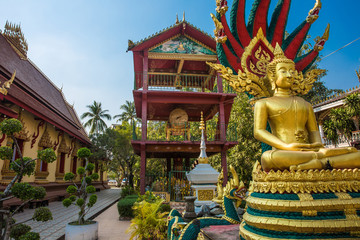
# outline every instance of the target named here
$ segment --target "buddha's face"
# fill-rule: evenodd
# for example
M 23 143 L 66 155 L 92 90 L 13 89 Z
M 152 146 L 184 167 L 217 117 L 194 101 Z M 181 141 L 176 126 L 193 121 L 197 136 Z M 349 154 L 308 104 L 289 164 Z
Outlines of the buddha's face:
M 278 63 L 276 66 L 276 78 L 275 83 L 277 88 L 282 88 L 286 89 L 290 88 L 294 81 L 294 77 L 293 74 L 295 70 L 295 65 L 292 63 Z

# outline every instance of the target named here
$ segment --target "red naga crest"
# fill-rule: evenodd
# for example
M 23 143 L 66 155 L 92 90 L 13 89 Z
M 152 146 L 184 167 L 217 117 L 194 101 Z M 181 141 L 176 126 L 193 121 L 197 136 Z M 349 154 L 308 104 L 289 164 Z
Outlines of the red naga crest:
M 305 40 L 311 25 L 318 17 L 321 6 L 320 0 L 316 0 L 314 8 L 310 10 L 306 18 L 290 35 L 285 38 L 285 31 L 291 0 L 279 0 L 273 13 L 269 25 L 267 22 L 270 0 L 254 0 L 248 23 L 245 23 L 245 0 L 234 0 L 232 6 L 230 17 L 231 29 L 228 25 L 225 14 L 228 10 L 227 1 L 217 0 L 216 17 L 212 15 L 216 27 L 215 34 L 218 43 L 217 50 L 220 62 L 223 66 L 231 68 L 235 73 L 246 70 L 260 77 L 265 76 L 266 66 L 274 57 L 274 49 L 277 43 L 278 43 L 287 58 L 294 60 L 297 70 L 305 72 L 312 64 L 318 55 L 329 35 L 329 28 L 328 26 L 323 37 L 319 39 L 315 45 L 313 50 L 301 56 L 297 56 Z

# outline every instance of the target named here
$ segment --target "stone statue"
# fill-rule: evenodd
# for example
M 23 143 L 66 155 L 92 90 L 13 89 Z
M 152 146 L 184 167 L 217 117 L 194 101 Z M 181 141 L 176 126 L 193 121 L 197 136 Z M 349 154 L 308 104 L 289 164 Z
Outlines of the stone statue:
M 254 134 L 255 138 L 273 147 L 273 149 L 263 153 L 261 160 L 262 167 L 265 171 L 290 169 L 291 170 L 322 169 L 327 169 L 360 168 L 360 153 L 354 147 L 325 149 L 321 141 L 321 139 L 313 110 L 311 104 L 300 97 L 293 95 L 292 87 L 295 81 L 294 76 L 297 75 L 294 62 L 290 59 L 286 58 L 280 47 L 275 47 L 275 58 L 268 64 L 267 71 L 267 76 L 271 84 L 274 91 L 274 96 L 258 100 L 255 105 L 254 120 Z M 271 133 L 265 129 L 268 121 L 271 128 Z

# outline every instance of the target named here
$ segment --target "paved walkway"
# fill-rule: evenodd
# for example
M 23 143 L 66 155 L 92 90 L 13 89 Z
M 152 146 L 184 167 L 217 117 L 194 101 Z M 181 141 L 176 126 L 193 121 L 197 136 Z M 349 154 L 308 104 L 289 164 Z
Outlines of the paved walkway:
M 68 222 L 75 221 L 77 218 L 79 210 L 77 206 L 72 206 L 65 208 L 60 201 L 58 202 L 51 202 L 49 205 L 54 220 L 45 222 L 29 221 L 25 223 L 32 227 L 32 231 L 40 233 L 41 239 L 48 240 L 56 240 L 60 237 L 65 234 L 65 227 Z M 91 209 L 87 215 L 87 219 L 88 218 L 95 215 L 103 210 L 110 205 L 111 205 L 119 199 L 120 195 L 120 189 L 106 189 L 108 190 L 103 190 L 97 193 L 98 197 L 98 201 Z M 22 213 L 16 214 L 14 217 L 17 222 L 21 222 L 25 220 L 31 219 L 34 209 L 27 209 Z M 105 212 L 97 216 L 104 220 L 100 220 L 100 232 L 102 232 L 103 221 L 106 222 L 108 214 Z M 116 204 L 113 205 L 113 210 L 109 211 L 109 217 L 114 218 L 117 213 Z M 108 239 L 115 239 L 113 238 L 107 238 L 104 236 L 103 240 Z M 115 220 L 109 220 L 108 224 L 113 221 Z M 116 238 L 119 239 L 126 239 L 124 238 Z M 117 217 L 117 222 L 119 222 Z
M 93 220 L 95 220 L 99 222 L 99 233 L 98 231 L 99 236 L 98 240 L 129 240 L 130 238 L 130 234 L 126 233 L 127 228 L 130 226 L 130 221 L 119 221 L 119 216 L 116 203 L 109 208 L 102 213 L 97 217 Z

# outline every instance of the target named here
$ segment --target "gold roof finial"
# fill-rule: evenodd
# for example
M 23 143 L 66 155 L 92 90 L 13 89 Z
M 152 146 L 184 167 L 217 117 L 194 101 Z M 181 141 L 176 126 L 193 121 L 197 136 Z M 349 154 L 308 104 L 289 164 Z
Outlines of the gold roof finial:
M 179 23 L 178 14 L 176 14 L 176 23 L 174 24 L 178 24 Z
M 185 20 L 185 10 L 183 13 L 183 17 L 182 21 L 184 22 Z
M 204 135 L 205 126 L 203 117 L 203 113 L 201 110 L 201 116 L 200 125 L 199 129 L 201 130 L 201 139 L 200 150 L 200 154 L 198 158 L 199 165 L 200 164 L 207 164 L 208 162 L 208 158 L 206 152 L 205 136 Z
M 7 40 L 19 56 L 23 59 L 27 59 L 27 57 L 28 45 L 23 33 L 22 33 L 20 24 L 16 25 L 16 24 L 9 23 L 8 20 L 5 25 L 3 35 Z
M 205 126 L 203 118 L 203 112 L 201 111 L 200 125 L 199 129 L 202 130 L 206 129 L 205 128 Z

